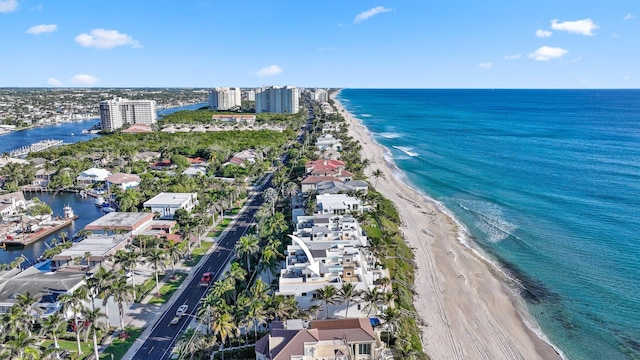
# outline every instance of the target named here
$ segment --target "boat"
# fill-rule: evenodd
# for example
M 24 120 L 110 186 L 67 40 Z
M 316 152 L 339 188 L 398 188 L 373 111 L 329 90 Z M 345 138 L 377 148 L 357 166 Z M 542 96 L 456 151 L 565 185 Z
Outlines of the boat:
M 117 211 L 116 210 L 116 209 L 110 206 L 103 206 L 102 209 L 102 211 L 108 213 Z
M 57 217 L 53 219 L 38 224 L 37 231 L 29 232 L 18 230 L 14 231 L 5 235 L 5 238 L 1 240 L 4 247 L 23 247 L 39 240 L 69 225 L 78 218 L 71 207 L 67 205 L 64 208 L 64 218 Z M 33 224 L 30 230 L 34 230 Z
M 104 205 L 106 203 L 104 198 L 101 196 L 97 196 L 95 201 L 95 205 L 98 207 L 100 207 Z

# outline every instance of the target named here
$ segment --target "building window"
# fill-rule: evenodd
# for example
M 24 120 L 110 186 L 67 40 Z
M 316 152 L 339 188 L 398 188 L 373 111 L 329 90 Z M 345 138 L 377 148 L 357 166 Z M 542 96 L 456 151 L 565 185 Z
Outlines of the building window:
M 306 297 L 308 295 L 306 294 L 308 293 L 305 292 L 301 293 L 302 298 L 303 297 Z
M 358 354 L 363 355 L 365 354 L 370 355 L 371 353 L 371 344 L 358 344 Z
M 346 276 L 348 277 L 352 276 L 352 273 L 350 272 L 346 272 Z

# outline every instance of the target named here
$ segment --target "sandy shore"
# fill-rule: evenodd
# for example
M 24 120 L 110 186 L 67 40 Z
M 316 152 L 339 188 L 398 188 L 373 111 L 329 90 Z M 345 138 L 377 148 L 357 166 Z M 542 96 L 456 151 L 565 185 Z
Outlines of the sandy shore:
M 528 328 L 517 309 L 522 308 L 521 299 L 493 275 L 489 265 L 477 254 L 459 241 L 460 227 L 452 218 L 440 209 L 436 203 L 410 187 L 394 176 L 393 166 L 384 159 L 384 148 L 375 142 L 366 128 L 336 101 L 336 105 L 349 124 L 349 135 L 361 142 L 363 148 L 362 155 L 372 162 L 366 172 L 368 176 L 377 169 L 384 171 L 385 179 L 372 180 L 377 190 L 396 205 L 403 221 L 402 228 L 405 238 L 414 250 L 417 267 L 415 286 L 417 293 L 414 304 L 422 319 L 422 340 L 425 351 L 433 359 L 560 359 L 555 350 Z

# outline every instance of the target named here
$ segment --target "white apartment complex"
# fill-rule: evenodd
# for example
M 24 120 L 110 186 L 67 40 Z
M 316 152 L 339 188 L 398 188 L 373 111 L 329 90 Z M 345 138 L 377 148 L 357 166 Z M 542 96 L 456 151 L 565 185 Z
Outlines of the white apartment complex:
M 156 100 L 131 100 L 119 98 L 100 102 L 99 106 L 101 122 L 101 129 L 109 131 L 113 131 L 121 128 L 125 125 L 142 124 L 150 125 L 156 123 L 157 118 L 156 105 Z
M 299 109 L 299 102 L 300 92 L 298 88 L 291 86 L 264 86 L 255 90 L 255 112 L 258 113 L 266 112 L 277 113 L 297 113 Z
M 241 90 L 237 87 L 233 88 L 223 87 L 217 87 L 209 90 L 209 105 L 212 110 L 229 110 L 235 107 L 241 107 Z

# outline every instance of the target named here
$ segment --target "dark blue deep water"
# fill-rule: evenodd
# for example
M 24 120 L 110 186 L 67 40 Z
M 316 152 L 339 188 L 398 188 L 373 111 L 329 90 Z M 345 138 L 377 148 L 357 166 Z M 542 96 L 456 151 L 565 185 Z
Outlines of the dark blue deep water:
M 345 107 L 364 123 L 413 186 L 444 204 L 465 226 L 476 243 L 522 283 L 529 311 L 547 337 L 570 359 L 639 359 L 640 352 L 640 90 L 370 90 L 344 89 L 339 96 Z

